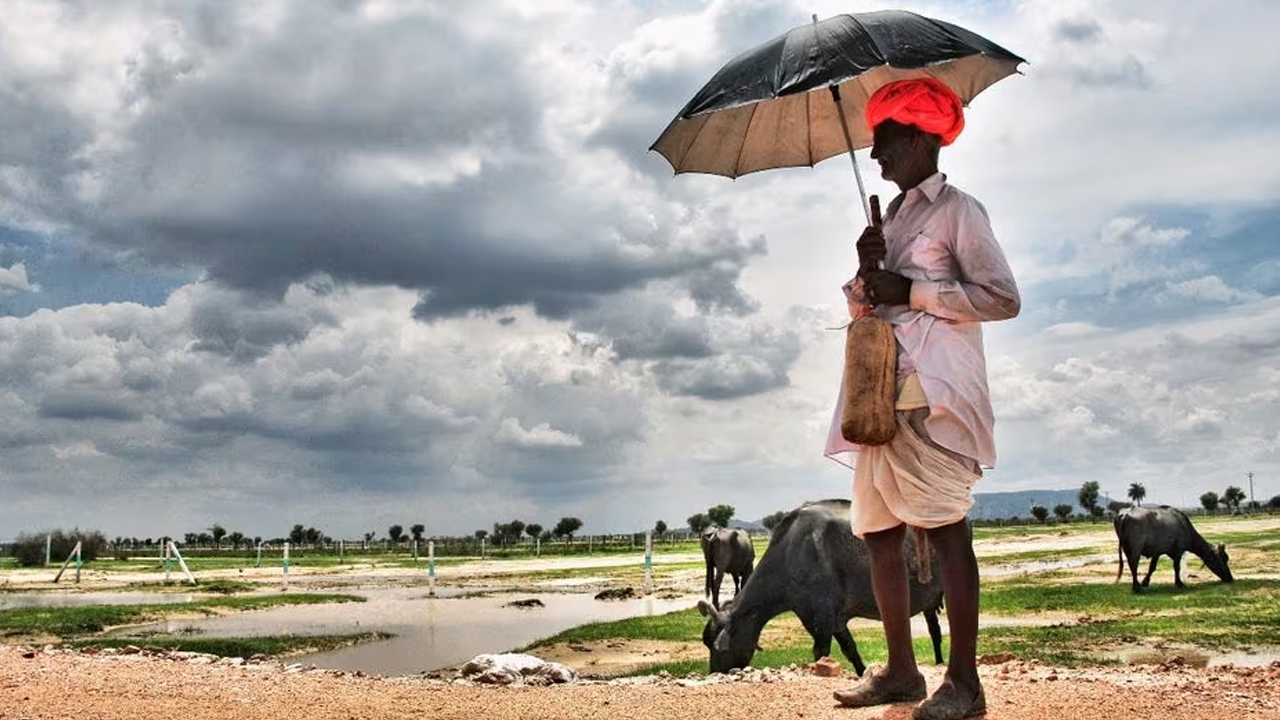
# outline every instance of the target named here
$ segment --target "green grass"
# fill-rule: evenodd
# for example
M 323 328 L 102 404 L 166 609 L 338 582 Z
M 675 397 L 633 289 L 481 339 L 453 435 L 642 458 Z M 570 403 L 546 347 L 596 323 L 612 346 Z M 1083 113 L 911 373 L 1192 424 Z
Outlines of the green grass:
M 1133 594 L 1127 574 L 1120 582 L 1057 584 L 1044 583 L 1042 576 L 984 584 L 980 607 L 984 614 L 1013 615 L 1041 612 L 1066 612 L 1092 616 L 1121 614 L 1132 612 L 1155 613 L 1199 613 L 1238 607 L 1243 612 L 1270 611 L 1280 628 L 1280 582 L 1242 579 L 1232 583 L 1222 583 L 1215 578 L 1190 581 L 1185 589 L 1177 589 L 1171 581 L 1159 582 L 1159 572 L 1150 586 L 1137 595 Z
M 205 653 L 225 657 L 237 657 L 248 658 L 259 654 L 275 657 L 322 652 L 364 643 L 381 641 L 393 638 L 394 634 L 375 632 L 354 634 L 220 638 L 153 636 L 142 638 L 97 638 L 76 640 L 64 644 L 77 648 L 94 647 L 105 648 L 133 646 L 140 646 Z
M 0 637 L 14 638 L 29 637 L 53 637 L 68 639 L 99 632 L 110 627 L 156 621 L 167 617 L 192 613 L 213 614 L 221 610 L 244 611 L 276 606 L 348 602 L 363 602 L 363 597 L 339 594 L 280 594 L 250 597 L 211 598 L 183 604 L 164 604 L 104 605 L 77 607 L 31 607 L 0 610 Z
M 539 640 L 528 646 L 528 649 L 562 643 L 582 643 L 601 640 L 622 639 L 639 639 L 685 641 L 691 638 L 699 639 L 706 619 L 695 609 L 686 609 L 653 616 L 638 617 L 609 622 L 592 623 L 572 628 L 553 636 Z

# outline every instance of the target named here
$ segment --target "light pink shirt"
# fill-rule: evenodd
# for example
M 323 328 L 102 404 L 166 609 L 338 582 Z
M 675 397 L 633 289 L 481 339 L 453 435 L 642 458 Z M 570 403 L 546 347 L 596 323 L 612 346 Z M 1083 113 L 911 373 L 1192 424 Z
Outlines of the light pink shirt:
M 934 443 L 978 461 L 985 468 L 995 467 L 994 419 L 990 401 L 980 322 L 1010 319 L 1020 312 L 1020 297 L 1006 259 L 993 234 L 985 208 L 977 200 L 947 183 L 943 173 L 937 173 L 893 200 L 887 208 L 882 228 L 888 252 L 883 266 L 912 280 L 909 305 L 877 307 L 875 313 L 892 323 L 898 345 L 898 378 L 916 372 L 931 409 L 924 426 Z M 861 447 L 843 439 L 839 429 L 844 390 L 842 385 L 824 454 L 852 468 Z M 852 280 L 843 287 L 850 304 L 863 302 L 861 283 Z

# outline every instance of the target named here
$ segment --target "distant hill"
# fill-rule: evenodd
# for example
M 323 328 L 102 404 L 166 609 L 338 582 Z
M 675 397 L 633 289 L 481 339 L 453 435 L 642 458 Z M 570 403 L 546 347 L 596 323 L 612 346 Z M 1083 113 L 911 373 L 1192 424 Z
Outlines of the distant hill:
M 1077 503 L 1078 490 L 1032 490 L 1025 491 L 982 493 L 974 493 L 975 504 L 970 512 L 970 519 L 1004 519 L 1012 517 L 1031 518 L 1030 508 L 1033 504 L 1045 507 L 1051 512 L 1057 504 L 1071 504 L 1074 515 L 1085 512 Z

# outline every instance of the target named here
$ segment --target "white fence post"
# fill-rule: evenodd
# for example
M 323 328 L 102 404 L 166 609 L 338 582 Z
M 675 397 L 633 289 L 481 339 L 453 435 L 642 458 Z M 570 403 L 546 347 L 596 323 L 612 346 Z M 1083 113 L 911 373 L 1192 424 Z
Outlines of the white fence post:
M 429 582 L 429 596 L 435 596 L 435 566 L 434 545 L 434 541 L 428 541 L 428 560 Z
M 169 544 L 172 553 L 177 560 L 181 569 L 182 569 L 187 578 L 193 585 L 197 584 L 196 580 L 186 564 L 184 559 L 178 550 L 175 544 L 170 539 Z
M 650 532 L 646 530 L 645 537 L 644 570 L 644 586 L 646 595 L 652 594 L 652 537 Z

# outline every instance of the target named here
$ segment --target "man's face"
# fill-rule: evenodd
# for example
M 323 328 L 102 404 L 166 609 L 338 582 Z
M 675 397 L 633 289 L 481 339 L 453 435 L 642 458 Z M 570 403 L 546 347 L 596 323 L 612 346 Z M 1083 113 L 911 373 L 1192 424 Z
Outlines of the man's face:
M 874 130 L 871 157 L 880 164 L 882 178 L 895 183 L 907 180 L 917 173 L 923 161 L 927 159 L 927 145 L 924 141 L 923 133 L 913 127 L 901 124 L 892 120 L 887 120 L 878 124 Z

